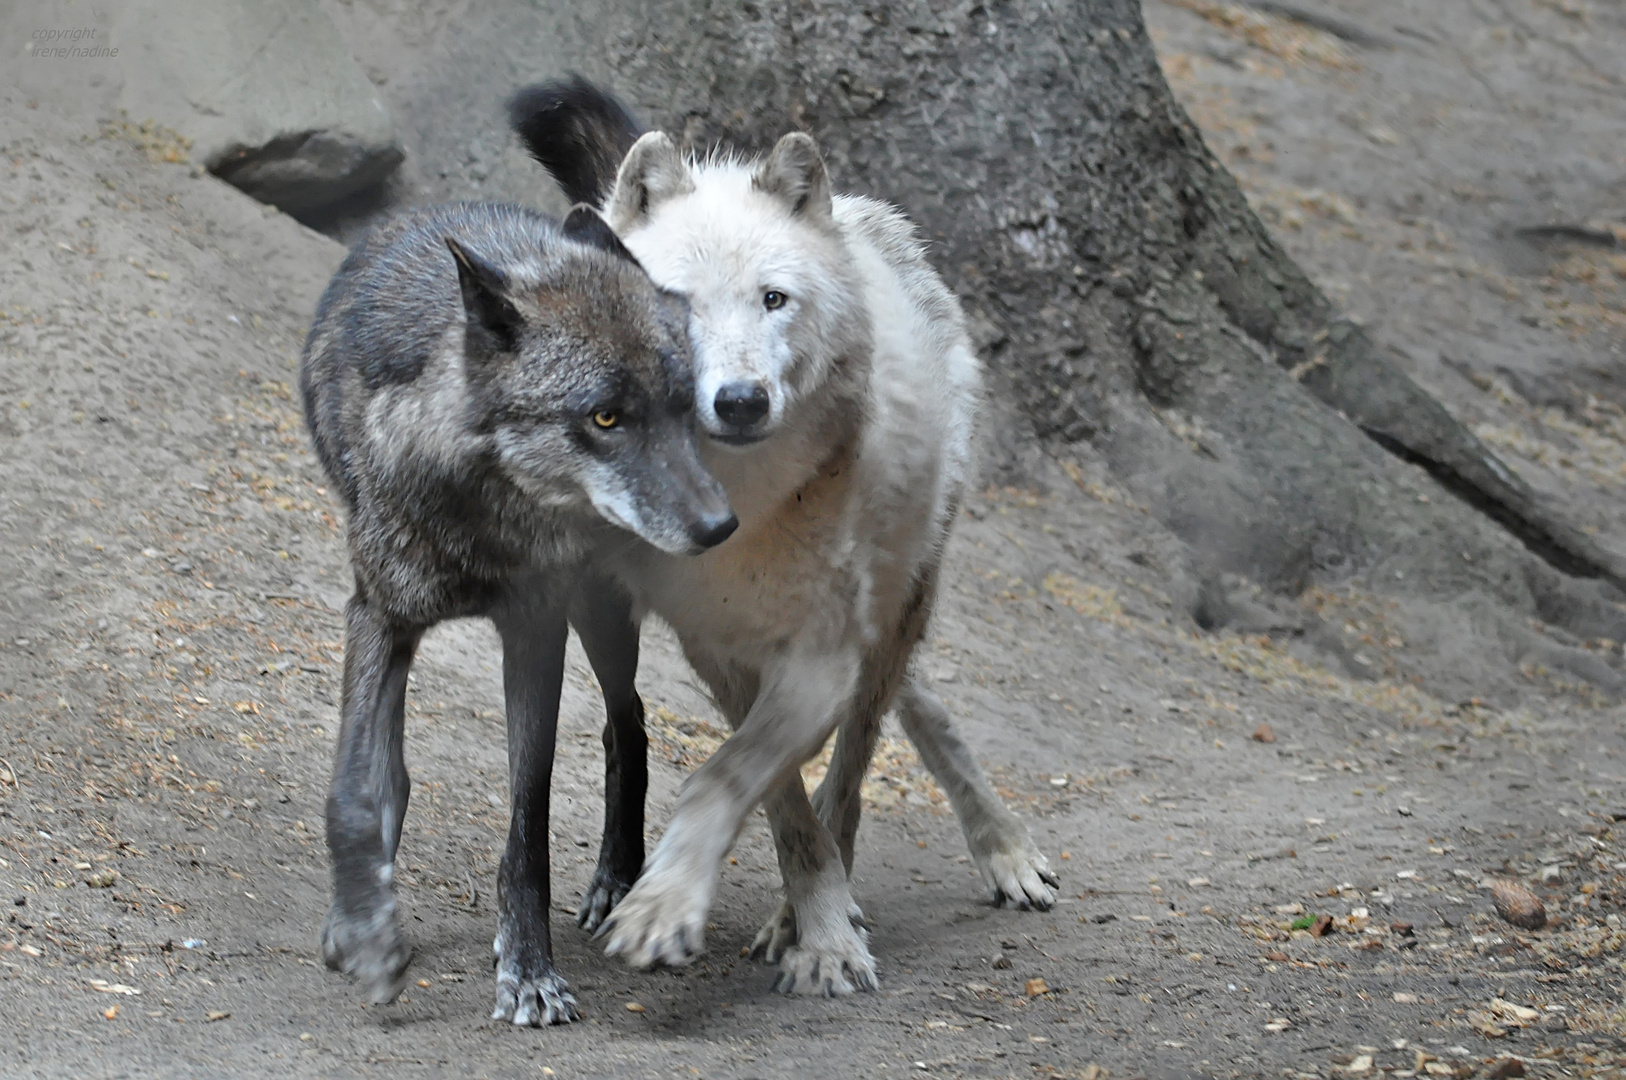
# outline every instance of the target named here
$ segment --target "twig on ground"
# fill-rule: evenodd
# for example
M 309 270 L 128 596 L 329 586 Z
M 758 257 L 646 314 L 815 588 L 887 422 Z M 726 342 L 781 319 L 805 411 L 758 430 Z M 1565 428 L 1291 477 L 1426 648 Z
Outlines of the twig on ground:
M 1613 248 L 1620 245 L 1620 241 L 1614 232 L 1605 229 L 1570 223 L 1549 224 L 1521 227 L 1514 230 L 1516 235 L 1527 239 L 1572 241 L 1596 246 Z

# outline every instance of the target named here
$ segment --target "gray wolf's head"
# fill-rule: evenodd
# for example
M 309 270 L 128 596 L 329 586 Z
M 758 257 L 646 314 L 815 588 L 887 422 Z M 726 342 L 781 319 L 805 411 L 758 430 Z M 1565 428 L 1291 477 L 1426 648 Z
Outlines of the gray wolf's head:
M 690 303 L 689 331 L 694 355 L 696 413 L 707 434 L 729 445 L 747 445 L 772 436 L 805 398 L 825 384 L 834 365 L 868 347 L 869 325 L 854 265 L 834 219 L 830 182 L 815 142 L 803 133 L 787 134 L 761 162 L 743 163 L 731 159 L 687 162 L 667 135 L 653 131 L 636 140 L 623 161 L 604 207 L 611 226 L 660 286 L 685 295 Z
M 565 507 L 585 499 L 604 517 L 670 554 L 695 554 L 726 539 L 737 524 L 722 487 L 699 461 L 694 426 L 694 382 L 686 334 L 687 306 L 681 297 L 657 288 L 600 216 L 586 207 L 576 207 L 563 224 L 563 241 L 534 261 L 499 266 L 454 236 L 446 241 L 456 262 L 465 313 L 465 366 L 473 427 L 489 436 L 501 469 L 521 488 L 542 502 Z

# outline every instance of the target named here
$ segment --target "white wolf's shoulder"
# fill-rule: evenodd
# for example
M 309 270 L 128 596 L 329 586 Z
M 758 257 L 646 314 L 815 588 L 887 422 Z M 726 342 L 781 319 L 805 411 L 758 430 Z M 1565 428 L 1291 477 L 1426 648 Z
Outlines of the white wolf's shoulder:
M 849 241 L 867 245 L 875 249 L 895 274 L 908 297 L 924 318 L 944 331 L 965 335 L 965 320 L 959 303 L 927 259 L 927 245 L 915 224 L 894 206 L 865 196 L 839 195 L 833 199 L 834 219 Z
M 884 431 L 871 433 L 886 441 L 897 437 L 934 442 L 949 466 L 946 483 L 955 488 L 966 476 L 982 393 L 982 368 L 969 337 L 961 305 L 927 258 L 927 245 L 914 223 L 892 205 L 863 196 L 841 195 L 834 198 L 834 218 L 862 274 L 866 263 L 871 267 L 866 295 L 876 336 L 872 378 L 873 405 L 879 413 L 893 412 L 891 421 L 878 416 Z

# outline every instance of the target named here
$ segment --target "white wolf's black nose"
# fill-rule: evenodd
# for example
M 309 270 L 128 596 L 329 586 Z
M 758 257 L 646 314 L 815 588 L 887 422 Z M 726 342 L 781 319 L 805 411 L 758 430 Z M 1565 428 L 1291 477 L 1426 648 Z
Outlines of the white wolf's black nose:
M 722 543 L 738 528 L 738 518 L 730 512 L 723 515 L 714 515 L 701 518 L 690 529 L 691 539 L 702 548 L 708 549 Z
M 749 382 L 731 382 L 720 387 L 714 401 L 714 410 L 719 420 L 725 424 L 738 429 L 746 429 L 756 424 L 768 414 L 770 407 L 770 398 L 767 390 L 761 383 Z

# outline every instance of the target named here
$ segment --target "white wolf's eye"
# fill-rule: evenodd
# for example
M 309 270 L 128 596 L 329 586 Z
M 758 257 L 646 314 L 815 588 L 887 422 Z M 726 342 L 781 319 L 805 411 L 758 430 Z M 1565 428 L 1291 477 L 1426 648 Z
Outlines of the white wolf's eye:
M 769 290 L 764 294 L 763 301 L 764 305 L 767 310 L 777 310 L 785 306 L 788 300 L 786 294 L 777 290 Z

